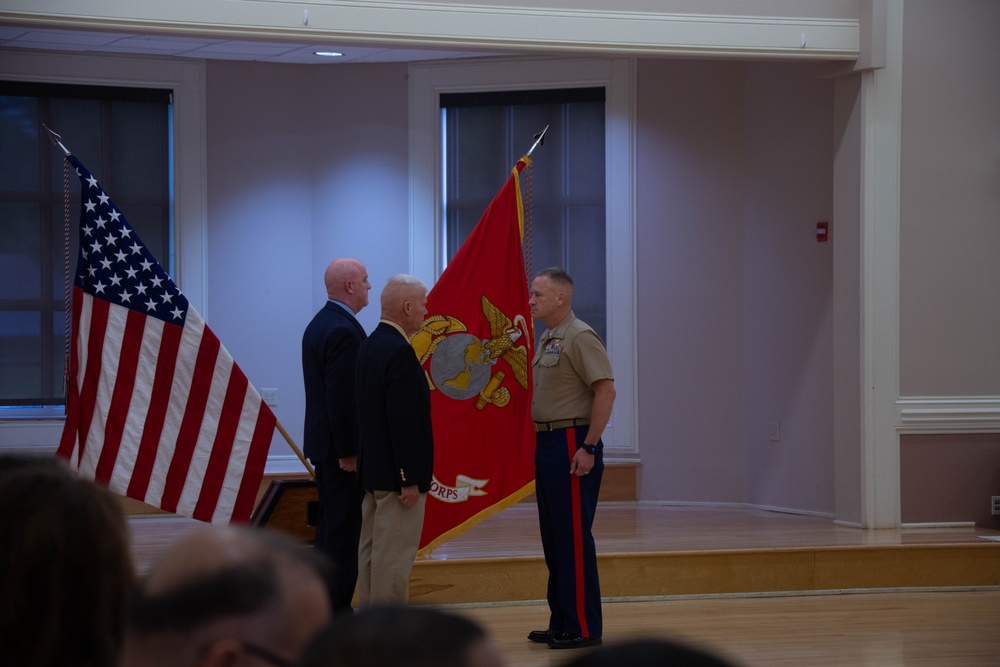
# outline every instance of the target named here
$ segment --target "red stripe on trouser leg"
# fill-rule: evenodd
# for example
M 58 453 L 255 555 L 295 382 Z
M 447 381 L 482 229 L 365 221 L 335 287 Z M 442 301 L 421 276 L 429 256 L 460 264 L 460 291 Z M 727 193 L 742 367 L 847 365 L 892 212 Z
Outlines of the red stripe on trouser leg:
M 583 638 L 590 636 L 587 624 L 585 602 L 584 562 L 582 527 L 582 515 L 580 489 L 580 476 L 571 473 L 571 482 L 573 525 L 573 543 L 576 609 Z M 571 462 L 576 453 L 576 433 L 574 428 L 566 428 L 567 449 Z

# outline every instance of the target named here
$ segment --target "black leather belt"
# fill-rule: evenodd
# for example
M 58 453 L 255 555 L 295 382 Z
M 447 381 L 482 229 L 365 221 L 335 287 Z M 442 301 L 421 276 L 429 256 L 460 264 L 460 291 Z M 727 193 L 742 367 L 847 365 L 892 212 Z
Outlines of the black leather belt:
M 547 422 L 534 422 L 536 432 L 549 431 L 577 426 L 588 425 L 590 424 L 590 419 L 586 418 L 578 418 L 576 419 L 570 419 Z

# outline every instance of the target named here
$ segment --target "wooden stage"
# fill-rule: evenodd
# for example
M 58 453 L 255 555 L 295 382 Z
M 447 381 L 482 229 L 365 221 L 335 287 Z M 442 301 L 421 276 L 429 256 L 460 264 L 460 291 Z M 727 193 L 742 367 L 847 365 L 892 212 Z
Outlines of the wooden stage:
M 600 505 L 595 523 L 604 606 L 604 639 L 608 644 L 636 637 L 655 637 L 702 647 L 742 667 L 827 667 L 1000 666 L 1000 541 L 1000 532 L 964 527 L 868 531 L 835 525 L 829 518 L 726 507 L 640 505 L 633 502 L 608 502 Z M 546 627 L 545 573 L 534 505 L 525 501 L 489 519 L 417 561 L 411 577 L 411 601 L 416 604 L 432 604 L 472 618 L 486 629 L 508 666 L 515 667 L 562 667 L 577 651 L 554 651 L 526 640 L 527 631 Z M 129 518 L 137 569 L 146 571 L 174 539 L 202 525 L 191 520 L 161 514 Z
M 603 597 L 609 600 L 697 596 L 746 595 L 872 590 L 1000 587 L 1000 532 L 970 527 L 903 528 L 871 531 L 836 525 L 830 518 L 730 507 L 654 505 L 610 501 L 599 506 L 595 527 Z M 546 576 L 538 531 L 536 509 L 532 503 L 519 503 L 417 559 L 411 578 L 411 602 L 418 604 L 466 604 L 529 601 L 544 598 Z M 170 515 L 129 516 L 137 570 L 145 572 L 173 540 L 203 524 Z

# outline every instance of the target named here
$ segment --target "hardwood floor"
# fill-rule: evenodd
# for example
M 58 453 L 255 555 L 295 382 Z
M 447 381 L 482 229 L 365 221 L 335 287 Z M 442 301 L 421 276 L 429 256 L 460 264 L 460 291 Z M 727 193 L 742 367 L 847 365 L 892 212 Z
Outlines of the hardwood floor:
M 870 531 L 836 525 L 828 518 L 747 509 L 610 503 L 601 505 L 595 523 L 605 605 L 605 641 L 610 642 L 636 636 L 657 636 L 702 646 L 740 665 L 864 665 L 893 667 L 901 665 L 1000 665 L 1000 541 L 1000 532 L 973 528 L 910 528 Z M 417 560 L 411 582 L 411 600 L 416 604 L 433 604 L 474 618 L 488 629 L 510 666 L 563 665 L 576 651 L 556 651 L 526 641 L 527 631 L 546 627 L 548 612 L 543 602 L 545 576 L 534 505 L 523 503 L 489 519 Z M 145 572 L 174 539 L 202 524 L 176 516 L 130 517 L 136 569 Z
M 813 667 L 946 667 L 983 667 L 1000 665 L 1000 590 L 980 591 L 906 592 L 784 597 L 750 597 L 615 602 L 603 604 L 606 644 L 635 637 L 656 637 L 701 647 L 742 667 L 808 666 Z M 474 606 L 448 609 L 471 617 L 485 627 L 511 667 L 544 667 L 562 665 L 578 651 L 555 651 L 526 640 L 527 631 L 545 627 L 549 613 L 543 603 L 508 606 Z

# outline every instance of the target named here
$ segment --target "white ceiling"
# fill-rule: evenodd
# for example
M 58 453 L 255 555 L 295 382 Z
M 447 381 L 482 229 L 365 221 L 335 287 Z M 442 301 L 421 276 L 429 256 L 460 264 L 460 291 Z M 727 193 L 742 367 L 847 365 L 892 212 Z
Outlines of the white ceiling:
M 91 53 L 152 55 L 204 59 L 244 60 L 280 63 L 311 64 L 404 62 L 507 54 L 478 51 L 452 51 L 367 45 L 357 46 L 329 43 L 281 41 L 231 40 L 210 37 L 46 29 L 0 25 L 0 47 L 10 47 Z M 334 51 L 342 53 L 342 57 L 323 57 L 315 55 L 315 51 Z

